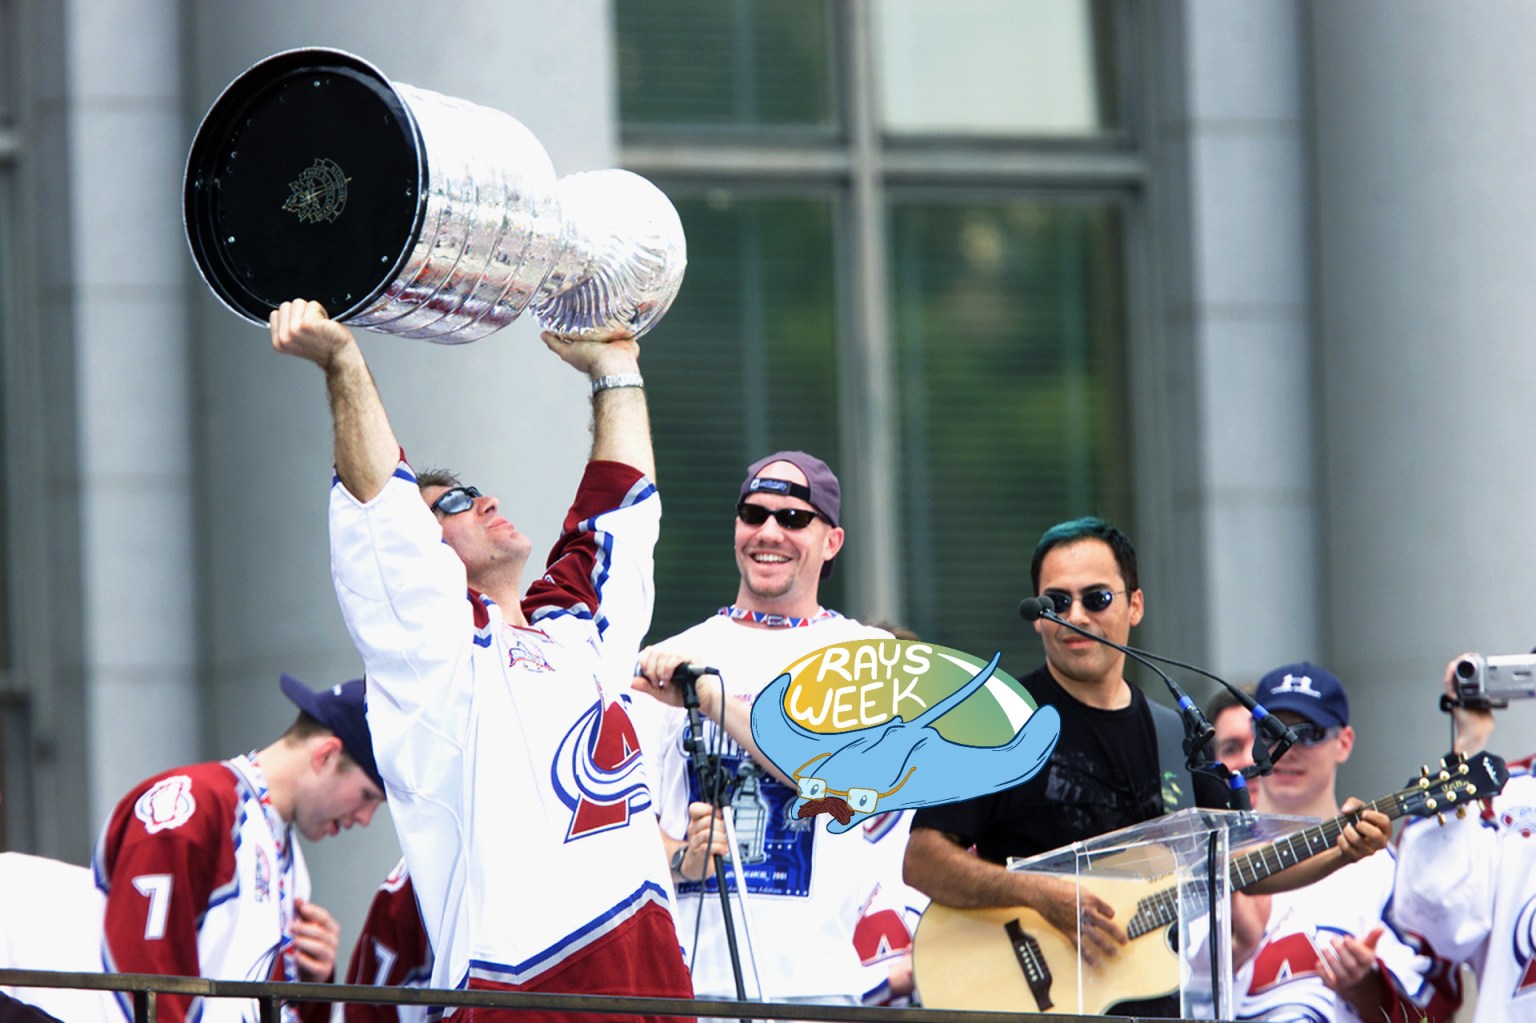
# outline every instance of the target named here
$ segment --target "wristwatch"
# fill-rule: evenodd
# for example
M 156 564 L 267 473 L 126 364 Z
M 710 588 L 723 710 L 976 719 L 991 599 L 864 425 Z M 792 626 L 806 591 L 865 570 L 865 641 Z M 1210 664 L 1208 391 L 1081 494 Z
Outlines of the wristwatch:
M 620 388 L 640 388 L 644 386 L 643 377 L 638 373 L 626 373 L 601 376 L 593 380 L 591 386 L 591 394 L 595 395 L 604 390 Z
M 687 850 L 686 843 L 677 848 L 672 857 L 670 863 L 670 868 L 673 875 L 677 878 L 684 880 L 688 880 L 682 871 L 682 866 Z

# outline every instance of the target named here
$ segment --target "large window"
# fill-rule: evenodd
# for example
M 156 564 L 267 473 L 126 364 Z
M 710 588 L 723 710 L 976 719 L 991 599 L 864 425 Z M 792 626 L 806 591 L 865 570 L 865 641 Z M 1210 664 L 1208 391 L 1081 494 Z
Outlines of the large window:
M 842 477 L 849 547 L 822 601 L 864 620 L 895 620 L 935 642 L 983 654 L 1002 648 L 1008 668 L 1027 669 L 1040 650 L 1014 609 L 1028 590 L 1029 555 L 1041 530 L 1062 519 L 1097 513 L 1131 526 L 1126 361 L 1127 213 L 1142 182 L 1124 120 L 1112 3 L 1089 0 L 792 0 L 615 0 L 625 164 L 661 183 L 677 204 L 688 236 L 690 270 L 674 308 L 646 344 L 645 360 L 666 514 L 658 555 L 658 600 L 653 639 L 694 623 L 736 593 L 730 511 L 744 465 L 775 448 L 802 447 L 826 458 Z M 991 47 L 1008 60 L 979 59 Z

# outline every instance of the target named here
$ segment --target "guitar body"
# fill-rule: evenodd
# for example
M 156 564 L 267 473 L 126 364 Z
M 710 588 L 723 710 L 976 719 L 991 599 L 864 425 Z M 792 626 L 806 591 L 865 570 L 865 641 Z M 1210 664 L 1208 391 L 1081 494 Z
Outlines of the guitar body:
M 1181 963 L 1170 941 L 1169 927 L 1161 927 L 1131 940 L 1115 956 L 1094 966 L 1080 965 L 1074 941 L 1033 910 L 1022 907 L 964 910 L 933 903 L 925 911 L 914 940 L 914 973 L 922 1004 L 928 1008 L 1101 1015 L 1117 1003 L 1166 995 L 1178 990 Z M 1102 878 L 1085 885 L 1114 908 L 1114 919 L 1122 926 L 1136 915 L 1138 903 L 1168 883 Z

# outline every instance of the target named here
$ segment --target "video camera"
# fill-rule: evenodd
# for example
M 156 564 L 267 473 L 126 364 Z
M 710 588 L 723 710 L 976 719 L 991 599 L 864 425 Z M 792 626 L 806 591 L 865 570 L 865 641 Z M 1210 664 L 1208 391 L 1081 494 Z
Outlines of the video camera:
M 1478 709 L 1505 708 L 1511 699 L 1536 699 L 1536 653 L 1528 654 L 1489 656 L 1475 654 L 1461 660 L 1455 666 L 1455 685 L 1457 701 L 1461 706 Z

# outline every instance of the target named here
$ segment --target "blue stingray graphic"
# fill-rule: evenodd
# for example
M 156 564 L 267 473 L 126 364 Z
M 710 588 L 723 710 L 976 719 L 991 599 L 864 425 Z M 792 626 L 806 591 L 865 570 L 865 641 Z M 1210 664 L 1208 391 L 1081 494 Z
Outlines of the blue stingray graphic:
M 761 752 L 786 776 L 795 780 L 799 793 L 792 812 L 799 817 L 828 811 L 835 818 L 827 827 L 832 834 L 852 830 L 877 813 L 951 802 L 1007 788 L 1035 776 L 1053 750 L 1061 731 L 1058 711 L 1048 706 L 1037 708 L 1009 742 L 997 747 L 976 747 L 946 740 L 932 725 L 982 687 L 997 670 L 1000 652 L 968 682 L 909 722 L 899 716 L 875 726 L 835 733 L 810 732 L 789 717 L 784 704 L 792 676 L 787 672 L 770 683 L 753 703 L 750 728 Z

